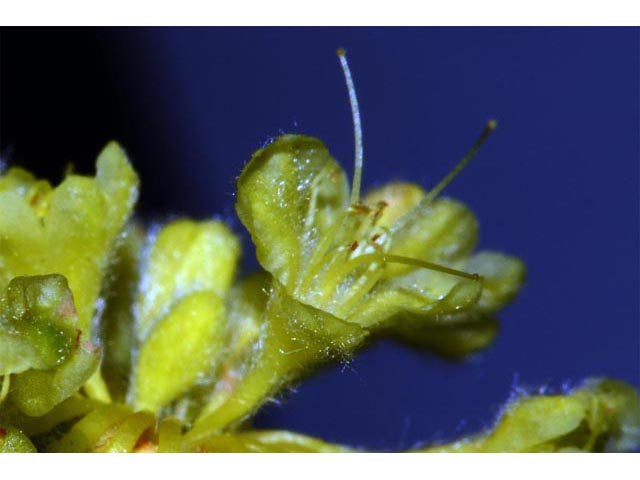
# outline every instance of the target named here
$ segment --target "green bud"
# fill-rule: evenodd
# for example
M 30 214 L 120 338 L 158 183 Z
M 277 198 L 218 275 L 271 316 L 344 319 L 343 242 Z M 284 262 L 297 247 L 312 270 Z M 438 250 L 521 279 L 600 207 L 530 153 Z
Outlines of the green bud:
M 588 379 L 584 386 L 566 395 L 541 395 L 519 398 L 506 406 L 496 424 L 490 432 L 460 440 L 451 444 L 427 448 L 421 451 L 446 452 L 552 452 L 575 451 L 591 452 L 632 451 L 640 446 L 640 398 L 633 388 L 620 382 L 607 379 Z
M 211 372 L 223 347 L 222 343 L 225 324 L 225 310 L 223 300 L 213 292 L 196 292 L 177 302 L 171 310 L 155 327 L 141 347 L 137 361 L 133 394 L 133 403 L 137 409 L 147 409 L 155 412 L 170 403 Z
M 58 274 L 65 276 L 73 293 L 78 316 L 78 328 L 89 333 L 95 307 L 116 239 L 130 214 L 138 193 L 138 180 L 123 151 L 116 143 L 112 141 L 100 154 L 97 161 L 97 172 L 95 178 L 70 175 L 54 190 L 45 182 L 38 182 L 29 174 L 18 169 L 10 169 L 0 180 L 0 209 L 3 213 L 0 219 L 0 263 L 4 266 L 0 271 L 0 287 L 4 287 L 16 276 Z
M 185 220 L 178 220 L 167 225 L 160 230 L 150 247 L 141 275 L 142 280 L 136 302 L 136 336 L 139 347 L 139 355 L 135 362 L 134 377 L 129 397 L 135 406 L 156 412 L 182 397 L 183 402 L 173 410 L 183 419 L 189 417 L 188 411 L 202 389 L 211 385 L 215 380 L 215 374 L 229 330 L 224 299 L 233 280 L 240 251 L 239 239 L 222 223 L 217 221 L 196 222 Z
M 240 251 L 239 239 L 222 222 L 214 221 L 197 222 L 188 220 L 178 220 L 168 224 L 160 230 L 151 247 L 142 274 L 142 281 L 136 304 L 137 318 L 136 326 L 138 339 L 143 342 L 155 325 L 172 307 L 176 301 L 192 292 L 203 291 L 210 291 L 220 296 L 225 295 L 234 278 Z

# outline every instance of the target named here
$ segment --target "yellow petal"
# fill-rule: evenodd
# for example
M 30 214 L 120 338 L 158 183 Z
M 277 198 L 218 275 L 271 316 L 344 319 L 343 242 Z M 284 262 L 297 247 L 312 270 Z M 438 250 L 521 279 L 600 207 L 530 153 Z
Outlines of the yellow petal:
M 339 216 L 348 206 L 348 190 L 345 174 L 319 140 L 309 137 L 286 134 L 255 153 L 238 179 L 238 192 L 236 208 L 238 215 L 250 234 L 256 247 L 256 254 L 262 266 L 290 289 L 294 287 L 297 278 L 301 275 L 305 260 L 310 256 L 325 233 L 339 221 Z

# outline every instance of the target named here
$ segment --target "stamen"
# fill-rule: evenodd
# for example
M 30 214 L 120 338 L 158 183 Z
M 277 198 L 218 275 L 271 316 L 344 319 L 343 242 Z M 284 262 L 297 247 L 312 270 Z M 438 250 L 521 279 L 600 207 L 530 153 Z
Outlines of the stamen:
M 370 267 L 363 275 L 350 289 L 350 295 L 345 296 L 342 300 L 341 305 L 339 309 L 339 313 L 345 316 L 347 316 L 353 307 L 373 288 L 380 278 L 382 270 L 377 268 L 377 272 L 370 269 L 375 266 L 375 262 L 372 260 Z
M 361 122 L 357 97 L 352 77 L 347 60 L 345 49 L 339 48 L 337 52 L 343 71 L 348 90 L 350 105 L 351 105 L 354 134 L 355 153 L 354 170 L 354 174 L 351 193 L 351 204 L 354 205 L 358 203 L 360 199 L 360 192 L 363 163 L 363 144 Z
M 468 164 L 471 159 L 475 156 L 482 145 L 491 133 L 497 126 L 497 122 L 494 120 L 490 120 L 470 150 L 448 175 L 435 186 L 420 202 L 424 204 L 427 204 L 434 200 Z
M 322 296 L 326 298 L 330 296 L 336 291 L 336 287 L 345 281 L 345 277 L 352 273 L 356 268 L 362 265 L 367 265 L 377 262 L 381 263 L 383 258 L 380 253 L 375 252 L 354 257 L 342 262 L 337 262 L 329 267 L 330 275 L 328 272 L 328 278 L 332 281 L 330 281 L 318 286 L 321 291 Z
M 482 280 L 482 276 L 477 273 L 469 273 L 434 263 L 422 260 L 396 255 L 387 254 L 382 258 L 389 263 L 396 263 L 416 266 L 443 273 L 461 277 L 471 280 L 476 281 Z
M 347 211 L 342 211 L 334 223 L 324 235 L 319 240 L 317 246 L 313 252 L 304 271 L 299 277 L 299 282 L 295 290 L 303 292 L 310 288 L 310 283 L 315 277 L 325 264 L 324 257 L 326 253 L 333 244 L 337 235 L 343 227 L 343 222 L 348 213 Z

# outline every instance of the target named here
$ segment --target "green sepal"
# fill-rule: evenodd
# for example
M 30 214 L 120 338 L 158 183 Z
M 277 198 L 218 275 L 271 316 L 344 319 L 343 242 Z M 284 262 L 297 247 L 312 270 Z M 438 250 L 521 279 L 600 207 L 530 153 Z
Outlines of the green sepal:
M 146 432 L 155 430 L 156 418 L 152 413 L 147 411 L 140 411 L 131 414 L 116 426 L 118 427 L 113 434 L 105 439 L 104 436 L 101 440 L 94 448 L 94 452 L 105 453 L 130 453 L 136 451 L 144 445 L 144 436 Z
M 467 312 L 437 316 L 432 320 L 427 319 L 423 316 L 407 314 L 395 316 L 385 328 L 381 329 L 378 335 L 392 337 L 414 347 L 430 351 L 444 357 L 452 359 L 461 359 L 470 354 L 487 348 L 492 342 L 497 334 L 499 328 L 497 320 L 477 309 Z
M 47 445 L 45 451 L 49 453 L 128 453 L 136 451 L 156 451 L 155 446 L 148 450 L 155 433 L 156 418 L 152 413 L 145 411 L 133 412 L 130 407 L 118 403 L 104 404 L 94 401 L 94 408 L 87 414 L 73 425 L 67 432 Z
M 101 336 L 104 352 L 100 370 L 111 397 L 115 401 L 124 401 L 129 385 L 129 380 L 132 370 L 132 355 L 135 345 L 134 320 L 134 301 L 140 279 L 139 265 L 142 247 L 144 240 L 144 230 L 138 223 L 132 223 L 125 230 L 114 256 L 114 262 L 110 271 L 110 281 L 104 295 L 105 305 L 101 320 Z
M 202 382 L 195 386 L 177 402 L 174 414 L 184 421 L 191 422 L 202 413 L 202 408 L 212 412 L 228 400 L 234 393 L 239 381 L 246 376 L 253 363 L 253 358 L 257 351 L 265 319 L 265 312 L 271 286 L 272 277 L 267 272 L 256 272 L 241 281 L 230 290 L 227 297 L 227 328 L 223 351 L 212 383 Z
M 436 272 L 420 270 L 387 281 L 388 288 L 369 304 L 361 314 L 361 318 L 388 318 L 377 329 L 377 334 L 391 336 L 415 347 L 426 349 L 443 356 L 456 359 L 486 348 L 490 345 L 498 332 L 497 311 L 513 299 L 524 283 L 526 272 L 524 265 L 519 259 L 494 252 L 480 252 L 453 265 L 459 268 L 478 273 L 482 276 L 482 283 L 468 282 L 455 283 L 457 279 L 447 278 Z M 416 285 L 429 285 L 429 298 L 421 298 L 422 292 L 415 289 Z M 452 285 L 450 293 L 443 294 Z M 437 303 L 433 299 L 443 296 Z
M 184 453 L 182 426 L 181 422 L 174 418 L 169 417 L 162 420 L 159 425 L 157 433 L 158 441 L 157 453 Z
M 205 439 L 191 446 L 190 452 L 224 453 L 338 453 L 353 452 L 358 451 L 341 445 L 328 443 L 316 438 L 288 431 L 266 431 L 253 431 L 226 433 Z
M 45 414 L 65 399 L 76 393 L 98 368 L 100 360 L 100 350 L 81 336 L 77 350 L 68 360 L 55 369 L 49 370 L 28 370 L 12 378 L 10 398 L 25 414 L 32 416 L 40 416 Z
M 345 322 L 323 311 L 297 301 L 287 294 L 283 286 L 274 280 L 265 312 L 264 328 L 253 353 L 253 362 L 245 376 L 238 380 L 232 393 L 225 402 L 213 408 L 205 408 L 186 437 L 191 441 L 236 424 L 255 411 L 269 396 L 277 394 L 282 387 L 298 379 L 312 368 L 328 361 L 347 361 L 357 347 L 363 343 L 368 332 L 357 325 Z
M 47 276 L 17 277 L 12 279 L 6 289 L 6 293 L 0 301 L 0 375 L 16 374 L 31 369 L 49 369 L 60 365 L 72 355 L 79 337 L 80 331 L 76 329 L 77 319 L 73 298 L 65 278 L 60 275 L 48 275 Z
M 129 408 L 120 404 L 103 404 L 97 403 L 94 409 L 76 423 L 73 426 L 65 435 L 48 445 L 46 451 L 51 453 L 56 452 L 60 453 L 67 452 L 79 453 L 96 451 L 108 445 L 111 441 L 117 428 L 131 413 Z
M 37 451 L 35 447 L 26 435 L 19 430 L 11 426 L 4 426 L 0 423 L 0 453 L 36 453 Z
M 22 431 L 26 436 L 33 437 L 39 435 L 46 434 L 59 425 L 76 418 L 80 418 L 92 411 L 95 405 L 93 401 L 77 394 L 70 397 L 63 401 L 41 416 L 28 416 L 15 406 L 9 399 L 0 406 L 0 424 L 11 424 Z
M 459 279 L 442 273 L 424 269 L 420 269 L 403 276 L 388 280 L 381 284 L 372 292 L 368 301 L 363 304 L 359 313 L 351 320 L 373 329 L 385 329 L 406 317 L 412 317 L 417 320 L 421 319 L 426 325 L 431 324 L 444 316 L 469 310 L 478 302 L 482 292 L 482 280 Z
M 47 276 L 17 277 L 10 282 L 2 304 L 2 311 L 0 339 L 7 339 L 9 348 L 0 353 L 3 371 L 11 373 L 9 398 L 24 413 L 33 416 L 41 416 L 77 391 L 95 371 L 100 360 L 100 352 L 86 333 L 77 328 L 78 321 L 73 298 L 65 278 L 60 275 L 45 275 Z

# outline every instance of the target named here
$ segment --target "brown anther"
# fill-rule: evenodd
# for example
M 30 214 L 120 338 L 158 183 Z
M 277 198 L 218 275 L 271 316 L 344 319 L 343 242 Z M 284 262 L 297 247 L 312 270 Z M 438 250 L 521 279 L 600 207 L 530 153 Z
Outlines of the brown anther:
M 158 449 L 158 445 L 154 443 L 151 439 L 149 439 L 146 431 L 137 441 L 132 450 L 135 453 L 155 453 Z
M 351 210 L 356 213 L 361 214 L 368 214 L 371 212 L 371 208 L 366 205 L 362 204 L 355 204 L 351 205 Z
M 82 331 L 80 329 L 76 328 L 75 331 L 76 331 L 76 335 L 74 344 L 74 348 L 77 349 L 79 347 L 80 343 L 80 339 Z
M 71 318 L 77 315 L 77 313 L 72 296 L 69 292 L 58 306 L 56 310 L 56 313 L 61 316 L 67 318 Z
M 350 251 L 354 251 L 358 248 L 359 244 L 359 242 L 358 241 L 354 241 L 351 245 L 350 247 Z
M 378 221 L 383 214 L 384 210 L 388 205 L 389 204 L 385 201 L 379 201 L 376 206 L 376 209 L 373 221 L 374 225 Z
M 29 203 L 31 207 L 35 207 L 39 202 L 41 198 L 41 196 L 39 193 L 35 193 L 30 197 L 29 202 Z
M 238 374 L 234 371 L 227 365 L 222 365 L 221 370 L 220 379 L 216 387 L 221 389 L 222 391 L 230 393 L 234 390 L 239 378 Z
M 379 234 L 374 235 L 371 239 L 371 241 L 375 243 L 380 237 L 381 235 Z

